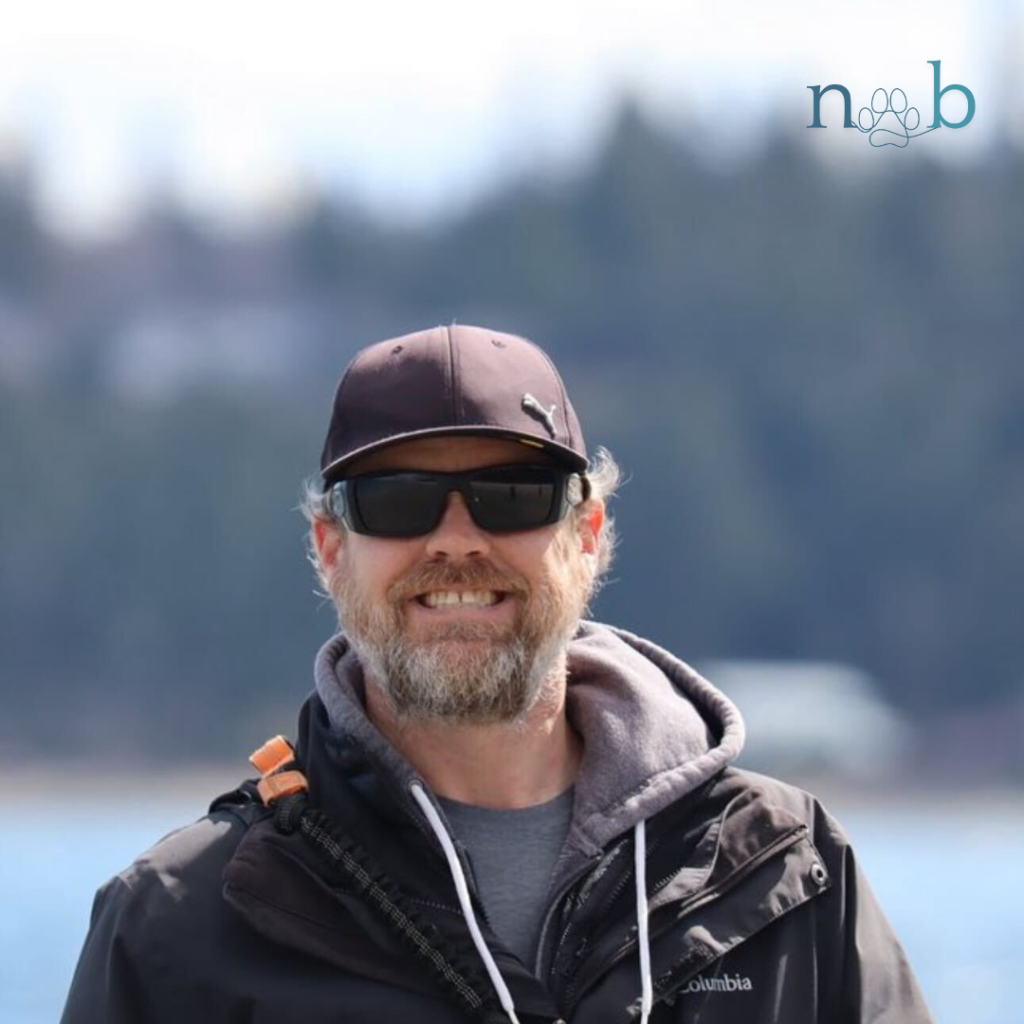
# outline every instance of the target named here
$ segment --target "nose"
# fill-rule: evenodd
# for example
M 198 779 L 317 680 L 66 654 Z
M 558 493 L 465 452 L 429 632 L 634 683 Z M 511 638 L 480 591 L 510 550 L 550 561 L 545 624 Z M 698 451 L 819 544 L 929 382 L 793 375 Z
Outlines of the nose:
M 427 537 L 427 551 L 430 556 L 436 558 L 447 557 L 454 560 L 485 555 L 490 551 L 491 541 L 489 534 L 476 525 L 472 518 L 462 493 L 454 491 L 448 495 L 445 510 L 439 523 Z

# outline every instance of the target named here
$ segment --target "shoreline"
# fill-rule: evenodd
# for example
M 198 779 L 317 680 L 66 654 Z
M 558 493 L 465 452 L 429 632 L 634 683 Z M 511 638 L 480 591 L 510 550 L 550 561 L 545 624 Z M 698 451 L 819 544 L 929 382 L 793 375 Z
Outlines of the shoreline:
M 258 774 L 251 766 L 234 760 L 176 767 L 159 764 L 75 762 L 0 763 L 0 776 L 4 783 L 4 795 L 0 802 L 8 805 L 39 800 L 82 799 L 92 793 L 104 797 L 147 798 L 159 800 L 210 800 Z M 897 785 L 859 785 L 843 780 L 822 778 L 788 778 L 784 780 L 813 794 L 828 808 L 840 814 L 868 809 L 883 812 L 913 808 L 920 812 L 951 812 L 981 819 L 997 813 L 1002 819 L 1024 820 L 1024 788 L 1001 779 L 954 786 L 925 786 L 916 781 Z
M 129 798 L 146 796 L 160 800 L 186 799 L 194 795 L 209 800 L 234 788 L 247 778 L 256 778 L 258 773 L 251 766 L 233 761 L 228 763 L 210 763 L 178 768 L 155 764 L 97 764 L 93 762 L 9 764 L 0 765 L 0 776 L 4 783 L 4 794 L 0 802 L 9 804 L 41 799 L 80 799 L 92 793 Z

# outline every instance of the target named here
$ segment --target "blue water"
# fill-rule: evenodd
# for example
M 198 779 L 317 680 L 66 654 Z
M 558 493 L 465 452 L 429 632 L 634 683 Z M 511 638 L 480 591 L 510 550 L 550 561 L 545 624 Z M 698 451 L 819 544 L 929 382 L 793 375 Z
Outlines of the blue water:
M 1024 808 L 984 814 L 974 810 L 931 809 L 926 811 L 861 810 L 840 815 L 874 888 L 906 949 L 939 1024 L 1024 1024 L 1024 1001 L 1021 991 L 1024 964 Z M 150 808 L 126 799 L 114 806 L 84 810 L 82 803 L 37 802 L 0 807 L 0 859 L 5 907 L 0 920 L 0 1023 L 5 1024 L 53 1024 L 58 1020 L 84 934 L 95 888 L 168 830 L 196 817 L 203 810 L 201 801 L 174 800 Z

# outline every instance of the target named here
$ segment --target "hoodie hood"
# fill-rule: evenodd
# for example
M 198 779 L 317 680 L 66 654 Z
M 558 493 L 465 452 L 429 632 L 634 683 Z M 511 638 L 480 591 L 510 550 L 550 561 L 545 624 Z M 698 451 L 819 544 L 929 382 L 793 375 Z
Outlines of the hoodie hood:
M 623 630 L 585 621 L 569 647 L 568 717 L 584 741 L 584 754 L 576 789 L 574 820 L 570 839 L 591 855 L 640 821 L 652 817 L 721 771 L 739 755 L 744 742 L 744 727 L 738 708 L 688 665 L 656 645 Z
M 568 843 L 588 858 L 599 852 L 609 841 L 662 810 L 722 770 L 738 756 L 744 741 L 744 728 L 738 708 L 693 669 L 657 645 L 615 627 L 584 621 L 568 647 L 567 713 L 584 746 Z M 415 782 L 426 788 L 417 772 L 368 719 L 364 709 L 365 685 L 361 666 L 345 637 L 339 633 L 321 648 L 315 662 L 316 689 L 329 717 L 331 731 L 343 747 L 356 748 L 406 794 Z

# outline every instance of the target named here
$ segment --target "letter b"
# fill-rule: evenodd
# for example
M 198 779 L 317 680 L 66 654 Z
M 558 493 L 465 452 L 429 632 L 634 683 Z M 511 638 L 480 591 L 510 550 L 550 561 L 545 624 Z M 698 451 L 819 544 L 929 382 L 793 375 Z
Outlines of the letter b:
M 970 89 L 962 85 L 952 84 L 940 89 L 940 67 L 941 61 L 927 61 L 934 66 L 934 120 L 930 128 L 939 128 L 941 124 L 954 129 L 962 128 L 972 120 L 975 110 L 975 99 Z M 967 114 L 961 121 L 954 123 L 945 120 L 941 112 L 941 105 L 942 95 L 951 90 L 960 90 L 964 95 L 967 102 Z

